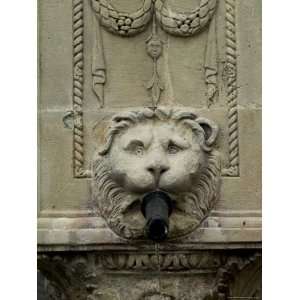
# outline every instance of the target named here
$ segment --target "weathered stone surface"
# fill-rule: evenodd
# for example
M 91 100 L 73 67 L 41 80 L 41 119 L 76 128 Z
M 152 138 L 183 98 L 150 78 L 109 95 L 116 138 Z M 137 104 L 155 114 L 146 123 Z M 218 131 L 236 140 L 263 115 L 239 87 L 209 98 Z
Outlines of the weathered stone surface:
M 225 254 L 221 251 L 192 252 L 177 254 L 161 254 L 157 257 L 156 253 L 143 253 L 141 250 L 139 254 L 127 252 L 111 254 L 111 252 L 73 254 L 69 253 L 58 254 L 50 253 L 38 256 L 38 267 L 54 282 L 56 293 L 67 299 L 87 299 L 91 300 L 98 299 L 117 299 L 121 300 L 130 299 L 134 300 L 151 299 L 221 300 L 227 297 L 260 297 L 260 289 L 261 257 L 256 251 L 232 252 Z M 251 281 L 244 281 L 239 278 L 240 274 L 246 274 Z
M 257 0 L 166 0 L 69 0 L 61 1 L 39 1 L 39 184 L 38 245 L 40 269 L 53 281 L 53 293 L 69 299 L 225 299 L 229 297 L 260 297 L 260 264 L 257 259 L 261 241 L 261 50 L 260 34 L 261 3 Z M 159 245 L 160 257 L 156 252 L 153 242 L 144 238 L 145 219 L 141 212 L 141 200 L 145 194 L 159 188 L 171 196 L 175 209 L 169 217 L 169 238 Z M 107 190 L 103 182 L 104 172 L 109 180 L 108 185 L 117 184 L 118 191 Z M 212 156 L 216 168 L 205 173 L 203 166 L 208 166 Z M 181 111 L 185 116 L 177 122 L 172 116 L 173 111 Z M 97 168 L 104 160 L 107 168 L 99 173 Z M 135 147 L 129 156 L 126 145 L 134 143 Z M 165 111 L 168 117 L 159 119 L 159 111 Z M 233 253 L 234 249 L 249 249 L 245 255 L 243 251 Z M 194 193 L 198 184 L 204 188 L 198 193 Z M 141 112 L 148 112 L 149 117 L 141 118 Z M 198 180 L 209 173 L 205 181 Z M 162 274 L 158 277 L 158 264 Z

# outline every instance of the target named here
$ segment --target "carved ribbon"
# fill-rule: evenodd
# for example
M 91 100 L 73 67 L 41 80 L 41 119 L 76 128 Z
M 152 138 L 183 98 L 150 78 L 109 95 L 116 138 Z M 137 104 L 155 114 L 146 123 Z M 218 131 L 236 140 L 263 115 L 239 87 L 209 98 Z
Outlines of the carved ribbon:
M 207 85 L 207 89 L 208 105 L 209 106 L 213 103 L 218 91 L 217 80 L 217 74 L 218 70 L 217 61 L 217 49 L 216 26 L 216 21 L 214 16 L 210 24 L 208 34 L 206 47 L 205 62 L 205 80 Z
M 94 42 L 93 51 L 92 69 L 93 85 L 93 89 L 99 101 L 101 107 L 105 106 L 104 105 L 104 85 L 106 81 L 106 69 L 104 55 L 102 38 L 100 28 L 99 28 L 96 23 L 95 30 L 94 29 L 95 36 L 93 42 Z

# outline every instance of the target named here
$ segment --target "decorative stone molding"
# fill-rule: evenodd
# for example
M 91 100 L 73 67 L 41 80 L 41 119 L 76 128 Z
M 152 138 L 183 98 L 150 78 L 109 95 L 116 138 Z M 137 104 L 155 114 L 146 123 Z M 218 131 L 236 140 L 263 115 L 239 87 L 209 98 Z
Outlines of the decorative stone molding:
M 243 268 L 239 268 L 238 272 L 235 272 L 228 283 L 228 294 L 231 299 L 237 299 L 262 300 L 262 258 L 260 253 L 258 253 L 249 258 L 249 263 L 245 264 Z
M 262 253 L 258 252 L 248 257 L 234 256 L 230 256 L 226 259 L 226 263 L 220 268 L 217 273 L 215 286 L 207 295 L 203 300 L 218 300 L 235 299 L 239 299 L 242 295 L 232 294 L 232 285 L 234 282 L 248 266 L 254 266 L 259 268 L 259 273 L 261 273 L 261 254 Z M 248 291 L 243 295 L 243 299 L 261 299 L 254 296 L 257 291 L 257 286 L 250 287 L 255 290 L 254 293 Z M 243 277 L 243 282 L 247 282 L 247 278 Z
M 159 254 L 155 253 L 151 254 L 129 253 L 120 253 L 112 254 L 104 253 L 101 257 L 102 266 L 107 270 L 117 271 L 118 272 L 121 270 L 125 271 L 140 272 L 144 270 L 158 270 L 158 268 L 162 271 L 170 271 L 183 272 L 189 270 L 197 271 L 217 268 L 221 263 L 221 257 L 219 256 L 212 257 L 208 252 L 194 253 L 165 253 Z
M 132 253 L 128 252 L 118 253 L 100 252 L 80 253 L 42 254 L 38 255 L 38 268 L 53 284 L 58 294 L 64 295 L 66 300 L 76 299 L 95 300 L 117 300 L 130 299 L 134 300 L 147 299 L 184 299 L 183 296 L 189 296 L 191 300 L 220 300 L 233 299 L 240 294 L 231 294 L 237 290 L 232 287 L 234 283 L 241 276 L 248 276 L 242 272 L 249 268 L 256 269 L 261 267 L 260 263 L 261 257 L 260 252 L 250 251 L 228 253 L 213 250 L 201 252 L 169 253 L 160 254 L 162 261 L 160 268 L 154 269 L 155 260 L 150 264 L 151 257 L 155 257 L 156 253 Z M 247 299 L 251 299 L 252 294 L 256 292 L 257 286 L 249 286 L 243 296 Z M 139 273 L 128 289 L 126 278 L 132 273 Z M 191 287 L 196 284 L 198 288 L 191 291 Z M 148 263 L 142 264 L 141 261 L 145 261 L 148 256 Z M 185 277 L 190 279 L 184 282 Z M 122 276 L 125 271 L 126 277 Z M 192 285 L 186 286 L 187 282 Z M 116 279 L 120 276 L 121 280 Z
M 147 109 L 136 111 L 130 111 L 118 114 L 112 118 L 103 148 L 96 153 L 93 164 L 93 184 L 92 188 L 95 201 L 98 205 L 101 216 L 106 220 L 108 225 L 116 234 L 128 239 L 144 239 L 144 232 L 145 220 L 141 212 L 141 200 L 145 194 L 155 190 L 161 190 L 171 195 L 174 208 L 170 220 L 170 238 L 176 238 L 187 234 L 195 230 L 208 215 L 218 199 L 220 184 L 220 173 L 221 169 L 218 153 L 213 147 L 218 134 L 218 127 L 214 122 L 183 109 L 161 108 L 155 110 Z
M 238 95 L 237 76 L 237 51 L 236 28 L 236 0 L 226 0 L 226 61 L 223 75 L 226 81 L 227 93 L 228 117 L 228 136 L 229 154 L 229 166 L 223 169 L 222 174 L 226 176 L 239 176 L 239 141 L 238 118 L 238 104 L 237 99 Z
M 74 177 L 85 178 L 90 176 L 89 170 L 85 170 L 84 152 L 84 134 L 83 111 L 83 106 L 84 72 L 84 23 L 83 0 L 73 0 L 73 111 L 72 113 L 74 122 L 73 127 L 73 165 Z

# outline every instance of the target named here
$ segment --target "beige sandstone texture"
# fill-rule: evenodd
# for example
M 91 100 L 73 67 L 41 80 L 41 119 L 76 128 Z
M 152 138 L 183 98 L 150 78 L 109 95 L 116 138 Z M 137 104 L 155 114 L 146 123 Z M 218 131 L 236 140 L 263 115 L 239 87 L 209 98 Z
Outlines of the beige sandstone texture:
M 39 172 L 38 221 L 38 266 L 51 282 L 51 293 L 54 299 L 137 299 L 228 299 L 232 297 L 251 297 L 258 300 L 261 296 L 261 19 L 261 2 L 256 0 L 38 0 L 39 26 Z M 167 239 L 154 245 L 145 232 L 146 220 L 142 212 L 142 200 L 148 192 L 163 191 L 172 199 L 172 211 L 168 218 L 168 231 Z

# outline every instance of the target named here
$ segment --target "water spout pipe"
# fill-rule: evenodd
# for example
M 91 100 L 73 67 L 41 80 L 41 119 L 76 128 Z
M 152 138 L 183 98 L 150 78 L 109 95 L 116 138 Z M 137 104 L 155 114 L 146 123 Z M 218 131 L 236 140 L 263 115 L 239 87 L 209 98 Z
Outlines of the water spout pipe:
M 151 192 L 145 195 L 142 201 L 141 209 L 144 216 L 146 220 L 145 231 L 146 237 L 156 242 L 160 242 L 166 239 L 168 235 L 169 231 L 169 217 L 172 212 L 172 201 L 170 197 L 166 193 L 159 191 L 154 191 L 156 192 Z

